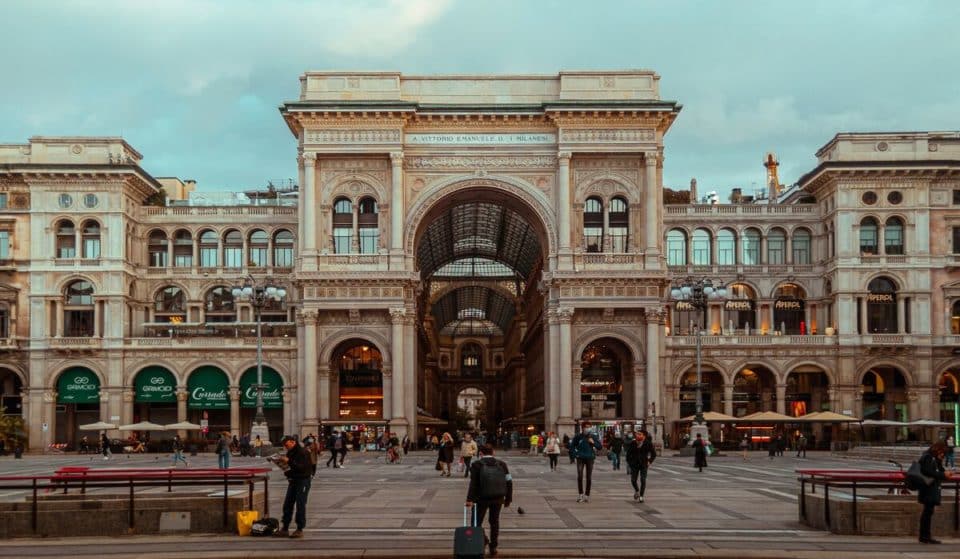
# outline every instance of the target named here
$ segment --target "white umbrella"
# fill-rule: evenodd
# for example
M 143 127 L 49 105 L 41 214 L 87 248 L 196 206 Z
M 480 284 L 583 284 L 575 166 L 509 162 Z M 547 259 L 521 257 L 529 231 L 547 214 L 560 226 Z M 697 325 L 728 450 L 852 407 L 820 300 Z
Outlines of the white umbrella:
M 202 430 L 202 425 L 192 423 L 188 421 L 185 421 L 177 423 L 169 424 L 165 425 L 166 430 Z
M 167 430 L 166 426 L 146 421 L 142 421 L 137 423 L 119 426 L 118 430 L 127 431 L 160 431 Z
M 906 426 L 909 424 L 902 422 L 890 420 L 874 420 L 868 419 L 860 422 L 862 426 L 874 426 L 883 427 L 881 426 L 892 427 L 896 426 L 899 427 Z
M 84 431 L 96 431 L 117 429 L 117 425 L 100 421 L 99 422 L 81 425 L 78 428 L 79 430 Z
M 933 420 L 925 419 L 920 419 L 908 423 L 907 425 L 911 426 L 926 427 L 950 427 L 954 425 L 953 423 Z

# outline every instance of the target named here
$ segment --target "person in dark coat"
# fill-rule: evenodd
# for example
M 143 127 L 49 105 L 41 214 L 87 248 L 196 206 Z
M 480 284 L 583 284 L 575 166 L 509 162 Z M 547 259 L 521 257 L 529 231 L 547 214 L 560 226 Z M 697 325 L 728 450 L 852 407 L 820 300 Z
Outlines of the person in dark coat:
M 939 540 L 933 539 L 931 535 L 931 525 L 934 508 L 941 504 L 941 482 L 951 478 L 951 474 L 944 469 L 943 462 L 946 451 L 946 444 L 941 441 L 932 445 L 919 459 L 920 468 L 923 475 L 934 480 L 928 485 L 921 485 L 918 491 L 917 501 L 924 506 L 920 517 L 919 534 L 919 542 L 929 544 L 941 544 Z
M 475 526 L 481 526 L 485 516 L 489 513 L 490 534 L 489 543 L 489 556 L 496 556 L 499 542 L 499 518 L 502 507 L 510 508 L 513 496 L 513 482 L 507 466 L 504 462 L 495 458 L 493 447 L 485 444 L 479 448 L 480 458 L 469 467 L 470 479 L 465 506 L 469 508 L 477 505 Z M 487 481 L 497 477 L 503 484 L 496 487 L 485 487 Z M 494 475 L 488 478 L 484 473 L 484 468 L 493 468 L 499 471 L 499 476 Z
M 451 477 L 451 465 L 454 459 L 454 441 L 450 433 L 445 432 L 440 440 L 438 452 L 438 462 L 441 467 L 441 476 Z
M 626 444 L 626 460 L 630 476 L 631 483 L 635 491 L 634 495 L 634 499 L 639 502 L 643 502 L 648 468 L 653 462 L 656 457 L 656 453 L 646 430 L 641 430 L 635 434 L 635 437 Z M 638 475 L 640 479 L 640 483 L 639 488 L 637 483 Z
M 706 445 L 700 433 L 698 433 L 692 445 L 695 453 L 695 462 L 694 467 L 698 468 L 701 473 L 703 468 L 707 467 L 706 452 Z
M 768 446 L 768 455 L 771 461 L 775 456 L 777 456 L 779 445 L 779 435 L 773 435 L 770 439 Z
M 308 454 L 292 436 L 285 436 L 281 443 L 283 447 L 287 451 L 285 455 L 280 457 L 278 461 L 285 470 L 285 475 L 288 481 L 288 486 L 282 508 L 283 512 L 280 529 L 273 536 L 281 537 L 302 538 L 306 520 L 306 507 L 308 494 L 311 487 L 312 470 Z M 290 534 L 289 527 L 294 514 L 294 508 L 296 508 L 296 530 Z

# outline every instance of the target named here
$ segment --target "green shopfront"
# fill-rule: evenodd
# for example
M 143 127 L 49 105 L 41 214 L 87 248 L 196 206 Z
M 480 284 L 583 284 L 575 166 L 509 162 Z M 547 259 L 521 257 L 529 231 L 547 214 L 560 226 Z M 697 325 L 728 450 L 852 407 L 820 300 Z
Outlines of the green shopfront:
M 264 413 L 269 429 L 270 441 L 280 441 L 283 434 L 284 421 L 283 380 L 279 373 L 271 367 L 262 366 L 263 392 L 263 403 Z M 248 433 L 255 417 L 257 398 L 257 370 L 255 366 L 246 370 L 241 377 L 239 382 L 240 394 L 240 433 Z
M 95 372 L 85 367 L 77 366 L 69 368 L 60 374 L 56 384 L 57 398 L 54 431 L 55 435 L 51 441 L 55 443 L 65 443 L 75 449 L 82 436 L 87 435 L 94 445 L 99 432 L 81 432 L 78 426 L 101 421 L 100 380 Z
M 229 381 L 227 374 L 219 368 L 214 366 L 202 366 L 191 372 L 187 381 L 188 398 L 187 402 L 188 412 L 188 420 L 204 426 L 207 438 L 212 438 L 219 432 L 231 430 L 231 407 Z
M 134 380 L 134 407 L 133 422 L 148 421 L 163 425 L 177 423 L 177 406 L 176 389 L 177 383 L 175 375 L 166 368 L 159 366 L 149 366 L 138 372 Z

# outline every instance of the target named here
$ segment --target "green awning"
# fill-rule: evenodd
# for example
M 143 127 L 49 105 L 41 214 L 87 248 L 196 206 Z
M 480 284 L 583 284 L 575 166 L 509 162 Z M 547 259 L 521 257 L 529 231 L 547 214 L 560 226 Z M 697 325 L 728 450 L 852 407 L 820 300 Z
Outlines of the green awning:
M 135 382 L 135 401 L 139 403 L 176 403 L 176 380 L 174 375 L 164 367 L 152 366 L 142 370 L 137 374 Z
M 100 381 L 96 374 L 87 367 L 73 367 L 60 374 L 57 386 L 58 395 L 57 402 L 61 404 L 87 404 L 100 402 Z
M 229 381 L 227 375 L 217 367 L 209 366 L 204 366 L 195 370 L 188 379 L 188 409 L 230 409 L 229 390 Z
M 272 367 L 262 366 L 262 378 L 264 386 L 263 397 L 264 408 L 278 409 L 283 408 L 283 399 L 282 395 L 283 383 L 281 376 Z M 257 378 L 257 372 L 256 367 L 251 367 L 242 376 L 240 381 L 241 407 L 256 407 L 257 391 L 255 387 Z

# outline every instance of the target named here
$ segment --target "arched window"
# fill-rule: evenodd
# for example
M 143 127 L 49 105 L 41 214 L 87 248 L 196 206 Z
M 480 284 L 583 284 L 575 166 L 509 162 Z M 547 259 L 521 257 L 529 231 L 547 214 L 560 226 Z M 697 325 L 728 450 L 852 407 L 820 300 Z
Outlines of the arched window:
M 629 214 L 627 201 L 621 197 L 616 197 L 611 200 L 608 212 L 609 233 L 611 244 L 611 251 L 617 253 L 624 253 L 628 251 L 629 229 Z
M 293 264 L 294 236 L 289 230 L 279 230 L 274 235 L 274 267 L 279 268 L 292 268 Z
M 361 200 L 359 204 L 359 211 L 358 220 L 360 252 L 363 254 L 376 254 L 378 250 L 379 239 L 378 207 L 375 199 L 367 197 Z
M 722 327 L 729 330 L 732 324 L 733 330 L 743 330 L 745 334 L 749 328 L 755 331 L 760 330 L 756 318 L 756 293 L 748 284 L 736 283 L 728 286 L 728 297 L 724 304 L 725 316 L 728 322 Z
M 461 347 L 460 354 L 460 360 L 461 364 L 460 371 L 461 376 L 468 377 L 477 377 L 482 376 L 483 366 L 483 352 L 481 347 L 474 343 L 468 343 Z
M 897 217 L 891 217 L 885 222 L 884 234 L 885 254 L 890 255 L 900 255 L 904 254 L 904 229 L 902 220 Z
M 759 230 L 752 228 L 748 228 L 743 233 L 741 246 L 742 250 L 742 256 L 741 261 L 743 265 L 757 266 L 761 264 L 760 254 L 761 236 Z
M 686 266 L 687 262 L 687 237 L 684 231 L 677 229 L 673 229 L 668 232 L 667 239 L 667 258 L 669 266 Z
M 229 288 L 220 286 L 212 289 L 207 293 L 205 300 L 206 322 L 236 322 L 236 312 L 233 295 Z
M 584 235 L 585 251 L 589 253 L 603 252 L 603 203 L 598 197 L 590 197 L 585 201 L 584 208 Z
M 876 220 L 870 216 L 862 220 L 860 224 L 860 252 L 865 255 L 874 255 L 878 253 L 878 225 Z
M 782 265 L 786 264 L 786 235 L 783 229 L 777 228 L 773 228 L 768 232 L 767 241 L 767 264 L 772 265 Z
M 693 265 L 702 266 L 707 266 L 711 265 L 711 234 L 708 230 L 700 228 L 695 230 L 692 237 L 693 251 Z
M 100 258 L 101 240 L 101 232 L 99 223 L 93 220 L 87 220 L 82 226 L 83 259 L 96 259 Z
M 155 230 L 150 233 L 148 242 L 149 266 L 154 267 L 166 267 L 168 256 L 168 240 L 166 234 L 160 230 Z
M 793 264 L 798 265 L 807 265 L 811 264 L 811 233 L 806 229 L 801 228 L 794 231 L 792 237 L 792 252 Z
M 734 232 L 729 229 L 721 229 L 717 234 L 717 264 L 723 266 L 731 266 L 736 264 L 736 237 Z
M 178 230 L 174 236 L 174 267 L 183 267 L 188 268 L 193 265 L 193 239 L 191 233 L 186 230 Z
M 868 333 L 898 333 L 897 299 L 897 288 L 893 281 L 884 277 L 877 277 L 868 284 L 867 309 Z
M 214 268 L 218 266 L 219 238 L 216 232 L 212 230 L 205 230 L 200 234 L 199 251 L 200 267 L 209 268 Z
M 333 222 L 334 252 L 338 254 L 346 254 L 351 252 L 351 241 L 353 234 L 353 210 L 351 200 L 344 198 L 340 198 L 335 201 L 333 211 Z
M 155 322 L 162 323 L 179 323 L 185 321 L 185 315 L 186 309 L 184 292 L 179 288 L 174 286 L 168 286 L 158 291 L 154 299 Z
M 56 234 L 56 258 L 76 258 L 76 233 L 74 225 L 70 220 L 63 219 L 57 223 Z
M 68 337 L 92 337 L 95 331 L 94 326 L 95 312 L 94 314 L 93 286 L 89 281 L 79 280 L 69 284 L 64 291 L 64 297 L 63 334 Z
M 810 325 L 806 324 L 805 312 L 806 296 L 805 290 L 799 285 L 791 283 L 780 285 L 774 294 L 774 305 L 773 330 L 779 331 L 783 334 L 795 335 L 800 334 L 808 334 Z
M 229 230 L 224 237 L 223 252 L 223 265 L 227 268 L 242 268 L 243 264 L 243 237 L 239 230 Z
M 266 232 L 262 230 L 254 230 L 250 235 L 248 243 L 249 256 L 248 263 L 249 267 L 258 268 L 263 268 L 267 266 L 268 244 L 269 238 Z

